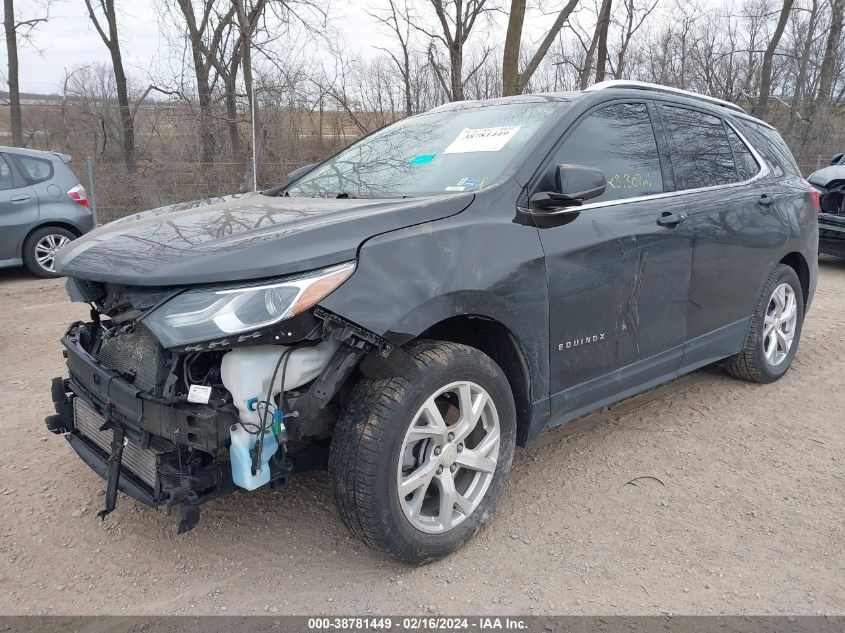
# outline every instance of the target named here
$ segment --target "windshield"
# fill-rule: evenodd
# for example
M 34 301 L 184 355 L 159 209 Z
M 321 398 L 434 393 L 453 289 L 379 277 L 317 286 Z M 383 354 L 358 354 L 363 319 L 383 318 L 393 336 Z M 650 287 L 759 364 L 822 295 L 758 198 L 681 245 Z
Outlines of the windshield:
M 431 195 L 439 193 L 475 191 L 496 180 L 521 149 L 525 146 L 560 104 L 544 102 L 495 105 L 430 113 L 401 120 L 359 141 L 302 177 L 285 191 L 290 196 L 355 197 L 394 197 Z

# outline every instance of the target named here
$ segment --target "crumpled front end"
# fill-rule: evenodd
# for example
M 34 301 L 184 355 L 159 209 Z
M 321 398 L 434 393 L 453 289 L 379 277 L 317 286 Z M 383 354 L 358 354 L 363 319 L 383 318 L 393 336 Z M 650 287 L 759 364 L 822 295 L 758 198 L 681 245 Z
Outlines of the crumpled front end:
M 45 420 L 53 433 L 63 434 L 82 460 L 108 482 L 102 518 L 115 508 L 118 490 L 150 506 L 177 507 L 180 511 L 179 532 L 189 530 L 198 523 L 200 504 L 238 489 L 283 488 L 293 472 L 324 466 L 328 452 L 328 441 L 351 374 L 359 370 L 359 361 L 370 353 L 384 361 L 391 354 L 392 346 L 368 332 L 316 306 L 267 326 L 221 339 L 167 346 L 147 324 L 150 314 L 186 289 L 127 288 L 70 280 L 71 296 L 93 303 L 91 321 L 74 323 L 62 338 L 69 375 L 53 379 L 52 391 L 55 413 Z
M 818 220 L 819 224 L 819 253 L 845 257 L 845 167 L 833 166 L 812 174 L 809 178 L 811 185 L 819 192 L 820 212 Z

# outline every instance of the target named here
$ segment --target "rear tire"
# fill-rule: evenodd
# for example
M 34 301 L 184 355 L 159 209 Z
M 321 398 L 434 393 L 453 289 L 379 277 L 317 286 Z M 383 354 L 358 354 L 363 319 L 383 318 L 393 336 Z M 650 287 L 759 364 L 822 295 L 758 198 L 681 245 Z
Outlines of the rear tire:
M 22 255 L 25 265 L 34 275 L 44 278 L 54 278 L 59 276 L 54 269 L 54 255 L 57 250 L 65 246 L 78 236 L 66 229 L 53 226 L 39 228 L 28 236 L 24 243 Z
M 413 374 L 379 380 L 361 379 L 352 390 L 351 397 L 336 426 L 330 452 L 329 475 L 336 507 L 347 528 L 369 545 L 406 564 L 419 565 L 446 556 L 471 538 L 489 517 L 503 490 L 512 461 L 516 434 L 515 409 L 511 389 L 501 369 L 491 358 L 473 347 L 448 342 L 424 341 L 411 345 L 407 351 L 417 366 Z
M 803 325 L 804 309 L 803 291 L 798 276 L 792 268 L 779 263 L 772 271 L 763 288 L 756 307 L 742 352 L 726 361 L 724 365 L 730 374 L 740 379 L 761 383 L 771 383 L 782 377 L 788 370 L 797 350 Z

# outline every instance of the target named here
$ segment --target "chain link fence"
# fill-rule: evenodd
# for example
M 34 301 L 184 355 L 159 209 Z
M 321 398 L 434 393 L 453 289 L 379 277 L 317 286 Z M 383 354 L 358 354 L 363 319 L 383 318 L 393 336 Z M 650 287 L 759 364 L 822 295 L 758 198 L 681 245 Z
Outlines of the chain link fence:
M 91 206 L 101 224 L 142 210 L 219 195 L 226 195 L 247 191 L 252 188 L 252 166 L 248 163 L 217 162 L 211 163 L 185 162 L 152 162 L 140 164 L 133 174 L 128 173 L 123 163 L 100 162 L 87 158 L 84 173 L 76 173 L 80 180 L 85 179 Z M 300 162 L 264 162 L 260 167 L 258 178 L 258 189 L 264 189 L 283 182 L 291 171 L 304 165 Z
M 88 157 L 86 164 L 86 173 L 76 173 L 81 180 L 85 178 L 92 206 L 101 224 L 143 210 L 218 195 L 233 194 L 251 189 L 252 177 L 251 165 L 247 163 L 218 162 L 210 163 L 184 162 L 153 162 L 140 164 L 136 172 L 130 176 L 122 163 L 97 162 Z M 302 162 L 285 161 L 261 163 L 258 179 L 258 190 L 269 188 L 284 181 L 289 173 L 302 166 Z M 801 153 L 794 156 L 804 176 L 828 165 L 834 152 L 827 156 L 820 153 Z M 845 152 L 845 140 L 840 145 L 828 142 L 828 146 L 841 147 Z

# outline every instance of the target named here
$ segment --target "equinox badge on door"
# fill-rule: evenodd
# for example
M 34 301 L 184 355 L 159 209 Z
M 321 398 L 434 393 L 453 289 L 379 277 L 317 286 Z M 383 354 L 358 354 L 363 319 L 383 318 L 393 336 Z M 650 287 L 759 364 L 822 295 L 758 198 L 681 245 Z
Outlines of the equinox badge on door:
M 561 351 L 567 350 L 572 348 L 589 344 L 605 340 L 605 332 L 600 333 L 580 338 L 572 339 L 558 345 L 558 350 Z

